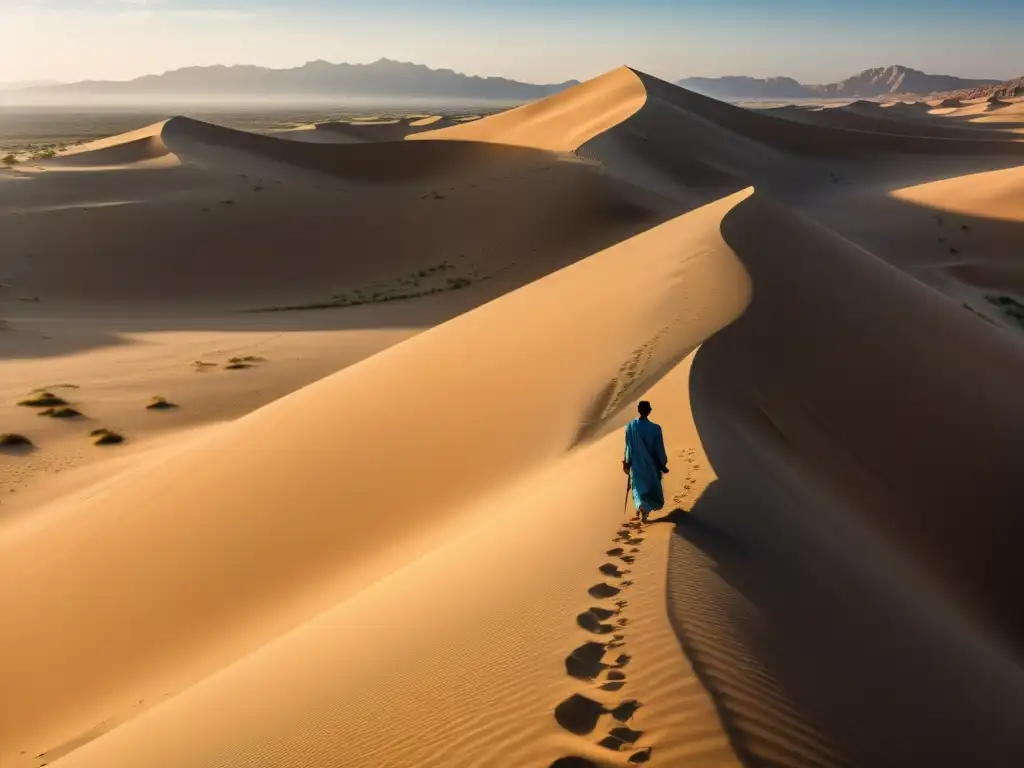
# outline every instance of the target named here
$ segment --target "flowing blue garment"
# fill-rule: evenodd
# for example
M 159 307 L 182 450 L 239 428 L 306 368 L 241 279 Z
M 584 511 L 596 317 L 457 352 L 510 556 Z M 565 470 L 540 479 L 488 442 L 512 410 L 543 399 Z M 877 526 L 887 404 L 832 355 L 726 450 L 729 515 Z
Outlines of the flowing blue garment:
M 667 459 L 661 427 L 645 419 L 636 418 L 626 426 L 625 437 L 625 459 L 630 465 L 630 472 L 634 505 L 638 511 L 642 506 L 649 511 L 657 511 L 664 507 L 664 495 L 662 487 L 662 469 L 667 467 Z

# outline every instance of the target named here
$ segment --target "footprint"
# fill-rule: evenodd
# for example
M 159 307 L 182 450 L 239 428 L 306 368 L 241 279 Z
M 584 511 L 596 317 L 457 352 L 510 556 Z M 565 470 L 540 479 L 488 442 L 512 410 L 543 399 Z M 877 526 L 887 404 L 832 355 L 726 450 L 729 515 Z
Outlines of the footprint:
M 595 614 L 589 611 L 577 615 L 577 624 L 583 629 L 592 633 L 602 635 L 612 633 L 616 628 L 612 625 L 603 623 Z
M 637 548 L 635 547 L 630 550 L 631 553 L 638 553 L 641 551 Z
M 616 659 L 614 665 L 612 665 L 612 669 L 620 669 L 626 666 L 631 661 L 631 657 L 627 654 L 620 654 Z
M 612 681 L 625 680 L 626 678 L 625 673 L 618 671 L 613 669 L 609 671 L 607 675 L 607 679 Z
M 620 571 L 618 567 L 611 563 L 607 563 L 600 566 L 598 570 L 604 575 L 616 578 L 620 578 L 630 572 L 628 571 Z
M 620 593 L 620 589 L 604 583 L 600 583 L 591 587 L 587 592 L 594 598 L 602 599 L 612 597 Z
M 621 587 L 623 588 L 627 588 L 633 585 L 633 583 L 631 580 L 621 581 Z
M 565 660 L 566 670 L 569 676 L 589 682 L 594 680 L 609 666 L 601 662 L 606 650 L 606 646 L 600 643 L 588 642 L 574 650 Z
M 570 756 L 559 758 L 550 765 L 549 768 L 599 768 L 598 764 L 588 759 L 577 756 Z
M 587 735 L 595 729 L 601 716 L 608 713 L 607 709 L 599 703 L 580 694 L 575 694 L 555 707 L 554 715 L 556 720 L 563 729 L 578 735 Z
M 627 722 L 635 713 L 641 707 L 640 703 L 634 700 L 628 700 L 611 710 L 605 710 L 615 719 L 621 722 Z
M 600 690 L 611 692 L 616 692 L 620 690 L 625 686 L 625 682 L 619 681 L 611 681 L 602 684 L 599 686 Z
M 653 749 L 654 748 L 648 747 L 635 753 L 629 758 L 629 762 L 633 764 L 642 764 L 647 762 L 650 760 Z
M 614 548 L 606 552 L 606 555 L 611 556 L 621 556 L 625 551 L 621 548 Z
M 610 731 L 608 736 L 598 744 L 603 747 L 617 751 L 619 751 L 624 747 L 628 747 L 634 744 L 643 736 L 643 732 L 625 727 L 616 727 Z
M 620 556 L 620 559 L 627 564 L 633 564 L 635 561 L 635 557 L 630 555 Z

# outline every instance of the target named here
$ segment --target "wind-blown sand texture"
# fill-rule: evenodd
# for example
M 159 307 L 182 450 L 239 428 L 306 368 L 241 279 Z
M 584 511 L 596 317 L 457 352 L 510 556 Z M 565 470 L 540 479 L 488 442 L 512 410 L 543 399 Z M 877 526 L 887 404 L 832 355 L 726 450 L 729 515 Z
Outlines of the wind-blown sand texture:
M 1020 300 L 1024 146 L 1014 134 L 897 107 L 755 112 L 710 100 L 625 67 L 534 104 L 456 126 L 420 117 L 287 133 L 339 132 L 341 142 L 242 133 L 180 117 L 0 175 L 1 432 L 24 434 L 34 446 L 0 449 L 0 656 L 0 764 L 15 766 L 628 766 L 864 766 L 1015 765 L 1024 760 L 1021 577 L 1024 333 L 1008 300 Z M 670 454 L 666 511 L 646 527 L 624 522 L 621 430 L 641 398 L 652 399 Z M 58 419 L 22 402 L 46 392 L 80 414 Z M 93 446 L 96 429 L 116 430 L 124 444 Z

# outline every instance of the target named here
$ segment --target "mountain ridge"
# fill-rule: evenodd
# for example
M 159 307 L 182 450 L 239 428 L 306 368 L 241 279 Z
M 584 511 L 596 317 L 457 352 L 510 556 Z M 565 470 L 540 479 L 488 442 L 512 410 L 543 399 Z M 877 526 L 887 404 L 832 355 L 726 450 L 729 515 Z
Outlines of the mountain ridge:
M 788 77 L 754 78 L 743 76 L 729 76 L 717 78 L 686 78 L 676 81 L 677 85 L 711 97 L 730 100 L 759 99 L 842 98 L 873 98 L 903 94 L 928 95 L 939 92 L 998 85 L 1000 80 L 963 78 L 947 75 L 933 75 L 902 65 L 895 64 L 885 67 L 869 68 L 838 82 L 822 84 L 805 84 Z
M 255 65 L 215 65 L 186 67 L 123 81 L 90 80 L 22 89 L 23 93 L 36 96 L 180 96 L 184 95 L 291 96 L 424 96 L 518 101 L 542 98 L 577 84 L 577 80 L 548 84 L 533 84 L 501 77 L 485 77 L 464 74 L 450 69 L 433 69 L 424 65 L 382 58 L 368 64 L 333 63 L 318 59 L 292 68 L 272 68 Z

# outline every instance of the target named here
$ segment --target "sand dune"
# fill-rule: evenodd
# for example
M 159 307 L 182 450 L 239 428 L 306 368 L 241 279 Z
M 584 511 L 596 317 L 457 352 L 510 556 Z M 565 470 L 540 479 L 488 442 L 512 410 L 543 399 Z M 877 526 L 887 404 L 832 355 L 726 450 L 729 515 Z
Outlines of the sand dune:
M 5 277 L 20 294 L 38 296 L 46 303 L 102 300 L 218 303 L 236 308 L 323 303 L 340 294 L 420 293 L 457 278 L 474 283 L 495 278 L 521 284 L 661 221 L 673 210 L 653 195 L 645 197 L 608 182 L 593 168 L 529 149 L 449 142 L 348 145 L 308 144 L 239 132 L 177 117 L 125 142 L 112 142 L 52 161 L 22 184 L 0 188 L 0 199 L 11 212 L 0 225 L 13 259 Z M 182 166 L 174 169 L 129 169 L 116 178 L 104 168 L 154 156 L 156 146 Z M 87 243 L 92 257 L 84 261 L 73 244 Z M 429 269 L 441 270 L 428 279 L 416 275 Z M 504 213 L 509 205 L 517 208 L 515 219 Z M 74 163 L 75 177 L 65 172 L 66 163 Z M 399 209 L 403 226 L 394 226 Z
M 19 663 L 0 667 L 0 763 L 6 766 L 434 766 L 815 765 L 1017 765 L 1024 757 L 1016 714 L 1024 704 L 1017 558 L 1022 359 L 1020 330 L 983 297 L 988 289 L 1018 292 L 1022 143 L 908 106 L 756 112 L 704 98 L 625 67 L 536 103 L 455 126 L 417 116 L 341 129 L 350 144 L 246 134 L 182 117 L 92 145 L 0 184 L 0 231 L 12 254 L 1 263 L 16 291 L 41 301 L 1 301 L 15 328 L 6 342 L 19 357 L 37 355 L 41 328 L 69 347 L 61 359 L 2 364 L 17 387 L 109 366 L 106 420 L 141 392 L 151 368 L 187 354 L 272 354 L 234 379 L 193 373 L 187 393 L 202 404 L 207 380 L 252 404 L 212 407 L 222 424 L 193 414 L 136 450 L 45 486 L 0 525 L 0 655 Z M 642 396 L 652 399 L 668 440 L 667 515 L 645 529 L 622 527 L 621 428 Z M 83 333 L 140 323 L 148 329 L 86 351 Z M 27 430 L 36 414 L 5 404 L 4 420 Z M 335 308 L 305 312 L 225 313 L 336 302 Z M 36 461 L 54 448 L 0 455 L 3 462 Z
M 693 363 L 690 392 L 696 425 L 718 479 L 697 502 L 675 554 L 679 558 L 678 619 L 702 654 L 714 654 L 713 642 L 756 655 L 765 674 L 755 684 L 718 660 L 708 672 L 724 692 L 745 690 L 771 708 L 773 688 L 796 696 L 853 765 L 1011 765 L 1024 753 L 1016 716 L 1024 697 L 1021 666 L 963 617 L 973 615 L 1006 640 L 1019 644 L 1021 633 L 1015 542 L 1020 526 L 1015 510 L 1024 488 L 1013 465 L 1021 446 L 1022 403 L 1013 384 L 1024 371 L 1020 339 L 977 320 L 894 268 L 770 201 L 754 196 L 734 208 L 723 223 L 722 235 L 752 276 L 754 300 L 745 316 L 702 346 Z M 756 741 L 787 713 L 735 701 L 725 701 L 756 755 L 793 747 L 776 727 L 772 739 Z M 693 598 L 694 581 L 717 590 L 724 604 L 738 601 L 747 607 L 710 632 L 700 627 L 704 612 L 722 609 Z M 766 244 L 769 233 L 785 242 L 786 270 Z M 932 582 L 923 586 L 907 566 L 922 567 Z M 964 613 L 949 609 L 953 598 Z
M 54 646 L 40 645 L 22 668 L 35 680 L 21 698 L 21 712 L 39 711 L 50 725 L 134 698 L 142 680 L 151 695 L 169 684 L 163 659 L 178 655 L 178 674 L 187 681 L 260 645 L 282 630 L 359 591 L 444 542 L 456 526 L 473 527 L 497 513 L 488 496 L 556 459 L 584 433 L 600 434 L 623 421 L 623 409 L 704 337 L 740 312 L 747 296 L 745 277 L 722 244 L 716 227 L 732 199 L 664 225 L 385 352 L 242 419 L 196 448 L 171 458 L 78 507 L 66 525 L 43 530 L 5 557 L 3 582 L 23 595 L 5 594 L 4 605 L 21 628 L 12 640 L 33 638 L 32 609 L 49 589 L 67 591 L 66 574 L 83 569 L 94 575 L 88 589 L 109 595 L 110 614 L 83 594 L 74 601 L 84 613 L 66 615 L 69 628 L 89 618 L 96 633 L 78 646 L 88 656 L 70 657 L 52 616 L 48 622 Z M 483 353 L 425 384 L 407 381 L 402 372 L 458 349 L 479 349 Z M 621 290 L 660 294 L 640 316 L 624 305 L 618 313 L 608 310 Z M 411 746 L 421 742 L 413 729 L 435 727 L 428 719 L 417 723 L 417 705 L 395 723 Z M 552 508 L 542 504 L 509 522 L 525 531 L 542 527 Z M 415 413 L 423 443 L 394 446 L 391 439 Z M 209 760 L 193 744 L 185 754 L 167 753 L 168 765 Z M 55 687 L 48 693 L 37 678 L 44 659 L 50 668 Z M 403 478 L 400 504 L 382 492 L 396 476 Z M 351 755 L 352 764 L 379 764 L 359 745 Z M 463 712 L 447 707 L 447 718 L 469 719 L 476 706 L 472 698 Z M 307 709 L 291 702 L 272 717 L 289 719 Z M 347 546 L 358 518 L 359 539 L 376 542 L 373 548 Z M 282 441 L 302 447 L 290 460 L 273 448 Z M 481 567 L 488 556 L 469 550 L 464 567 Z M 138 619 L 155 600 L 168 607 L 140 624 Z M 38 567 L 54 549 L 63 552 L 59 567 Z M 319 748 L 311 741 L 311 752 L 295 753 L 296 764 L 310 764 Z M 526 484 L 526 498 L 544 498 L 548 486 Z M 505 684 L 502 697 L 529 697 L 529 675 L 518 695 Z M 617 434 L 601 450 L 602 464 L 618 449 Z M 556 547 L 535 568 L 551 568 L 560 562 Z M 418 764 L 431 753 L 403 752 L 404 764 Z M 522 386 L 537 374 L 553 380 L 544 388 Z M 617 374 L 633 354 L 643 361 L 639 369 Z M 284 651 L 270 655 L 274 667 L 297 656 Z M 509 434 L 501 445 L 489 444 L 488 434 Z M 569 360 L 559 354 L 568 344 L 580 351 Z M 256 746 L 240 742 L 234 761 Z M 622 512 L 611 502 L 604 507 L 611 520 Z M 41 725 L 22 720 L 18 729 L 28 733 Z M 459 569 L 440 559 L 448 579 Z M 589 515 L 581 515 L 573 525 L 590 528 Z M 245 541 L 229 541 L 239 528 L 246 529 Z M 514 653 L 515 644 L 505 636 L 504 654 Z M 33 570 L 31 586 L 15 576 Z M 502 492 L 499 510 L 516 498 Z M 323 660 L 301 655 L 315 670 Z M 192 595 L 173 610 L 176 594 Z M 457 484 L 439 466 L 459 472 Z M 130 522 L 116 510 L 134 508 Z M 535 630 L 522 626 L 522 644 Z M 239 486 L 226 478 L 251 478 Z
M 930 118 L 927 111 L 889 107 L 873 104 L 869 109 L 855 104 L 845 106 L 809 109 L 770 110 L 771 113 L 798 122 L 864 132 L 910 136 L 924 136 L 955 139 L 985 139 L 982 128 L 961 125 Z

